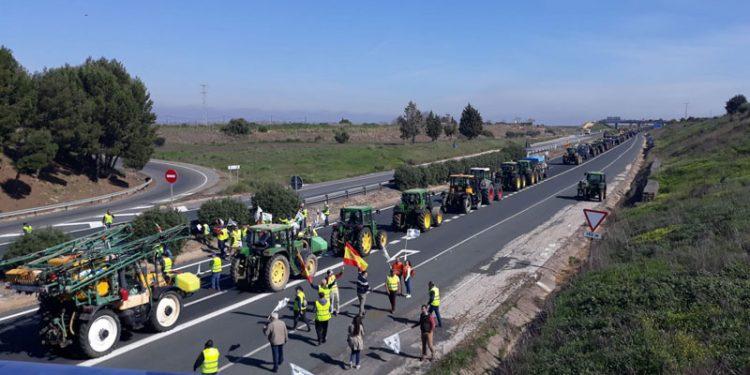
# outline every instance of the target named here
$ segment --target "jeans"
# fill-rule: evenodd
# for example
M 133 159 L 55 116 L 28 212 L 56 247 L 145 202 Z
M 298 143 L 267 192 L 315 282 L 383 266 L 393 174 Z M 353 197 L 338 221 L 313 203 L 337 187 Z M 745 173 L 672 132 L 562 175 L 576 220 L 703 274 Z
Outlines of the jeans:
M 355 352 L 353 349 L 350 355 L 350 363 L 355 364 L 353 365 L 358 366 L 360 363 L 360 350 L 356 350 Z
M 440 314 L 439 310 L 439 306 L 434 306 L 430 305 L 428 311 L 430 314 L 434 312 L 437 320 L 438 326 L 438 327 L 442 327 L 441 317 Z
M 212 273 L 211 278 L 211 288 L 217 290 L 217 291 L 220 290 L 220 279 L 221 273 Z
M 318 344 L 321 344 L 326 342 L 327 333 L 328 327 L 328 321 L 320 321 L 316 320 L 315 323 L 316 332 L 318 340 Z
M 406 287 L 406 293 L 407 295 L 411 295 L 411 278 L 407 278 L 409 279 L 404 279 L 405 289 Z
M 277 371 L 278 370 L 278 366 L 282 364 L 284 360 L 283 351 L 283 344 L 281 345 L 271 345 L 272 356 L 273 364 L 273 371 Z

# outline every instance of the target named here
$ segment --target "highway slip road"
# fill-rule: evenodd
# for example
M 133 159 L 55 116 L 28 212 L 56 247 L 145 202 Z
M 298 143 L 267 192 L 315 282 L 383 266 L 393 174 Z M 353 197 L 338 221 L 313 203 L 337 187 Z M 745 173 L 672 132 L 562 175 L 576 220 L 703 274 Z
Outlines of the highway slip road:
M 371 286 L 378 288 L 368 297 L 362 368 L 385 370 L 389 365 L 380 356 L 387 350 L 381 339 L 406 328 L 406 323 L 415 323 L 419 306 L 427 301 L 427 282 L 432 280 L 439 286 L 444 300 L 450 298 L 451 288 L 468 272 L 502 272 L 502 267 L 490 267 L 488 271 L 480 270 L 504 244 L 540 225 L 562 208 L 574 202 L 577 181 L 589 170 L 603 170 L 610 178 L 625 170 L 641 150 L 642 137 L 638 136 L 579 166 L 551 165 L 550 178 L 537 185 L 509 195 L 501 201 L 467 215 L 447 214 L 443 225 L 406 242 L 402 233 L 389 233 L 389 252 L 391 256 L 403 250 L 415 251 L 409 258 L 417 268 L 413 283 L 413 299 L 399 298 L 395 315 L 388 314 L 389 303 L 383 291 L 387 264 L 380 252 L 373 253 L 368 259 Z M 124 334 L 118 348 L 105 357 L 86 361 L 51 353 L 40 347 L 36 335 L 36 317 L 32 314 L 0 319 L 0 359 L 78 364 L 84 366 L 98 366 L 166 371 L 191 372 L 193 361 L 207 339 L 213 339 L 221 353 L 222 374 L 264 373 L 270 371 L 270 350 L 261 329 L 267 316 L 281 299 L 292 296 L 295 285 L 303 285 L 309 300 L 313 300 L 314 291 L 302 280 L 292 280 L 285 291 L 278 293 L 261 293 L 241 292 L 231 287 L 231 281 L 225 275 L 222 293 L 204 290 L 187 300 L 180 324 L 171 331 L 159 334 L 143 333 Z M 346 329 L 357 309 L 355 289 L 356 269 L 347 266 L 343 279 L 339 281 L 341 298 L 345 304 L 341 314 L 330 321 L 328 342 L 321 346 L 315 346 L 315 333 L 290 329 L 290 339 L 285 348 L 285 361 L 280 372 L 289 373 L 289 361 L 314 373 L 337 372 L 348 362 L 348 348 L 346 344 Z M 341 259 L 327 256 L 320 259 L 318 274 L 328 269 L 341 269 Z M 449 333 L 453 324 L 452 316 L 443 316 L 443 328 L 438 330 L 437 340 Z M 385 227 L 390 223 L 391 209 L 385 209 L 376 218 Z M 285 309 L 280 316 L 291 325 L 291 312 Z M 320 236 L 328 237 L 331 232 L 327 228 L 320 231 Z M 416 330 L 404 334 L 417 335 Z

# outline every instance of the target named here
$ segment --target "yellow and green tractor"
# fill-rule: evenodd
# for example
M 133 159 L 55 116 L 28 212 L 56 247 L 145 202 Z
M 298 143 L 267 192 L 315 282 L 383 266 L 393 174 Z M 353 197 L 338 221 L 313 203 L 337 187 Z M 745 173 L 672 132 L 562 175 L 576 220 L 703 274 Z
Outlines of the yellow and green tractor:
M 367 257 L 374 248 L 384 249 L 387 244 L 387 233 L 383 230 L 379 230 L 373 214 L 378 212 L 370 206 L 351 206 L 340 209 L 339 221 L 333 225 L 333 229 L 331 234 L 330 245 L 334 253 L 338 255 L 343 255 L 346 242 L 351 244 L 359 253 L 363 257 Z

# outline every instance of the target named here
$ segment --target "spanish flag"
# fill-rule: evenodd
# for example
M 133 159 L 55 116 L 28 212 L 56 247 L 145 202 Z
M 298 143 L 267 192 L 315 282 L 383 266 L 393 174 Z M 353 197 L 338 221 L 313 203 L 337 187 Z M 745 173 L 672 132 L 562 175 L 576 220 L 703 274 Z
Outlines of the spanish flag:
M 343 261 L 344 264 L 356 267 L 361 271 L 367 270 L 368 265 L 355 249 L 347 242 L 345 245 L 345 249 Z
M 311 286 L 313 283 L 313 275 L 309 274 L 306 267 L 306 264 L 301 256 L 299 252 L 297 252 L 297 259 L 300 265 L 300 269 L 301 273 L 307 280 L 310 284 Z

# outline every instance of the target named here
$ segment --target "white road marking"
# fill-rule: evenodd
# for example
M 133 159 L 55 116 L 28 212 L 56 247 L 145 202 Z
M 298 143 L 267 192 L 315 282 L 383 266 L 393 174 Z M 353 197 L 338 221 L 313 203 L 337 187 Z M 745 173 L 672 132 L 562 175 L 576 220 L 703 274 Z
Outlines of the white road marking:
M 181 163 L 173 163 L 165 161 L 149 161 L 158 164 L 162 164 L 174 166 L 187 169 L 196 172 L 202 176 L 204 180 L 199 186 L 192 189 L 188 191 L 174 196 L 174 198 L 179 198 L 184 197 L 190 195 L 199 190 L 208 182 L 208 176 L 201 171 Z M 165 202 L 164 201 L 160 201 L 155 203 Z M 169 201 L 172 199 L 168 199 L 165 201 Z
M 452 221 L 452 219 L 446 219 L 442 222 L 446 223 Z
M 460 217 L 457 215 L 455 215 L 451 217 L 450 219 L 454 220 L 452 219 L 457 219 Z
M 393 240 L 395 241 L 390 241 L 389 244 L 390 245 L 396 244 L 400 242 L 400 240 Z
M 182 306 L 187 307 L 204 301 L 221 295 L 226 293 L 227 292 L 225 289 L 224 291 L 220 291 L 206 296 L 191 302 L 186 303 Z
M 38 306 L 37 308 L 34 308 L 16 313 L 11 315 L 0 318 L 0 322 L 12 319 L 17 317 L 35 312 L 38 310 Z
M 19 233 L 7 233 L 9 234 L 4 234 L 0 235 L 0 238 L 15 237 L 21 236 L 23 234 Z

